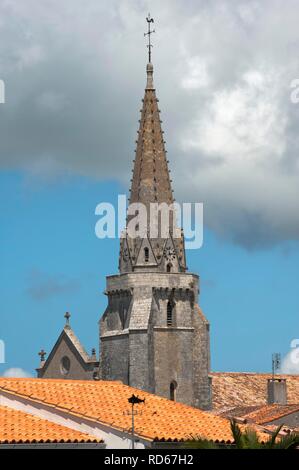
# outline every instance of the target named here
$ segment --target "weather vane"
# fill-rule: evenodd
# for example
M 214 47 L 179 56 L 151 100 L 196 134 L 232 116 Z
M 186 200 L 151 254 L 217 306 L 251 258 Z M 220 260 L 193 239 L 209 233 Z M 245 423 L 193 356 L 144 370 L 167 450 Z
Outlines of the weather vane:
M 128 397 L 128 401 L 132 406 L 132 407 L 130 411 L 124 411 L 124 415 L 131 415 L 132 423 L 132 449 L 136 448 L 135 447 L 135 429 L 134 416 L 138 415 L 143 413 L 138 411 L 134 409 L 134 405 L 141 404 L 139 403 L 144 403 L 145 405 L 145 399 L 142 399 L 137 396 L 139 395 L 135 396 L 133 393 L 132 395 L 129 399 Z
M 151 63 L 151 49 L 153 46 L 151 43 L 151 34 L 156 32 L 154 31 L 156 30 L 151 30 L 151 23 L 154 23 L 154 19 L 152 18 L 151 17 L 149 12 L 147 19 L 146 17 L 146 20 L 148 24 L 148 32 L 143 34 L 145 35 L 143 36 L 148 36 L 148 45 L 147 45 L 149 56 L 149 63 Z

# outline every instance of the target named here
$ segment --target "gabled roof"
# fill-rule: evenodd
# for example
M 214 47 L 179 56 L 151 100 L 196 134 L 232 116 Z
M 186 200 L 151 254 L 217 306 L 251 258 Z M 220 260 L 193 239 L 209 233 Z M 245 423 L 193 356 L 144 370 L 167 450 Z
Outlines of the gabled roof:
M 258 409 L 244 414 L 242 417 L 249 421 L 258 424 L 266 424 L 286 416 L 293 413 L 299 412 L 299 404 L 289 405 L 285 405 L 274 404 L 268 405 L 263 406 Z
M 72 329 L 69 325 L 66 325 L 63 330 L 64 332 L 73 344 L 74 346 L 85 362 L 93 362 L 93 361 L 87 353 L 83 346 L 77 337 Z
M 228 410 L 217 412 L 218 416 L 221 416 L 229 418 L 241 418 L 247 422 L 251 422 L 262 425 L 290 415 L 290 414 L 299 412 L 299 404 L 289 405 L 272 404 L 270 405 L 248 406 L 232 408 Z
M 59 345 L 64 338 L 70 341 L 79 356 L 84 363 L 96 363 L 96 361 L 88 355 L 83 346 L 75 334 L 71 327 L 67 323 L 64 327 L 55 344 L 46 360 L 42 365 L 42 369 L 45 370 L 52 359 Z
M 240 406 L 256 406 L 267 405 L 267 380 L 271 378 L 272 374 L 229 372 L 214 372 L 209 375 L 212 377 L 212 397 L 213 409 L 227 409 Z M 287 404 L 299 404 L 299 375 L 277 375 L 276 377 L 286 379 L 287 391 Z
M 128 413 L 131 409 L 128 399 L 133 393 L 146 400 L 144 404 L 136 405 L 138 413 L 135 417 L 135 434 L 145 440 L 173 441 L 186 440 L 193 436 L 198 436 L 216 442 L 231 443 L 233 440 L 228 419 L 179 403 L 133 388 L 116 381 L 91 381 L 44 379 L 16 379 L 0 378 L 0 393 L 5 393 L 15 398 L 19 397 L 26 398 L 30 403 L 36 402 L 64 412 L 103 424 L 123 432 L 131 433 L 131 417 Z M 266 439 L 266 434 L 260 433 L 261 439 Z
M 27 413 L 4 406 L 0 406 L 0 449 L 2 444 L 25 443 L 80 443 L 103 442 L 103 441 L 87 434 L 74 430 Z

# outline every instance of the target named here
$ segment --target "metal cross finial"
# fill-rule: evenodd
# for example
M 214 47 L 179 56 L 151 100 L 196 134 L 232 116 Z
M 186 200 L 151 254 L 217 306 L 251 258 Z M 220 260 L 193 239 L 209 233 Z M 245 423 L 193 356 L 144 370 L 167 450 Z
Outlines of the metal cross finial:
M 149 12 L 147 19 L 146 17 L 146 20 L 148 24 L 148 32 L 143 34 L 145 35 L 143 36 L 148 36 L 148 45 L 147 45 L 149 57 L 149 63 L 151 63 L 151 49 L 153 46 L 151 43 L 151 34 L 156 32 L 154 31 L 156 30 L 151 30 L 150 25 L 152 23 L 154 23 L 154 19 L 152 18 L 151 17 Z
M 48 354 L 43 350 L 45 349 L 41 349 L 41 350 L 38 354 L 40 357 L 42 363 L 45 359 L 46 354 Z
M 72 315 L 68 312 L 66 312 L 64 316 L 64 317 L 66 320 L 66 325 L 69 325 L 69 320 L 71 316 Z

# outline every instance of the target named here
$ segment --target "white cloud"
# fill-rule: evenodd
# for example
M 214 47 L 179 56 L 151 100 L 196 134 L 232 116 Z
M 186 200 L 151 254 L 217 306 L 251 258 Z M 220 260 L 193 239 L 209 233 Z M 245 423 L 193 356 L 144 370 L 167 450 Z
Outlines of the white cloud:
M 3 377 L 12 378 L 23 378 L 32 377 L 32 375 L 28 372 L 21 368 L 15 367 L 7 369 L 3 374 Z
M 264 161 L 268 157 L 272 159 L 281 156 L 285 150 L 285 135 L 287 120 L 285 113 L 279 107 L 279 90 L 274 78 L 271 74 L 265 75 L 260 71 L 249 71 L 240 77 L 240 82 L 227 89 L 214 92 L 208 102 L 204 114 L 201 110 L 183 141 L 183 149 L 195 149 L 213 157 L 213 155 L 224 157 L 226 163 L 231 166 L 240 161 L 247 161 L 253 164 L 260 160 Z
M 296 347 L 291 350 L 283 359 L 281 365 L 280 372 L 284 374 L 299 374 L 299 347 Z

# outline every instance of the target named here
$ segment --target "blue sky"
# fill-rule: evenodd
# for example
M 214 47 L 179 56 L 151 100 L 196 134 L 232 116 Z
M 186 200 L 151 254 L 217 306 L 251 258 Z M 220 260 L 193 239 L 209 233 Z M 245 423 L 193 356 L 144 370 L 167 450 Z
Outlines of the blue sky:
M 88 351 L 94 346 L 98 348 L 98 321 L 106 306 L 105 287 L 105 275 L 117 272 L 118 250 L 118 240 L 100 240 L 95 237 L 94 228 L 97 218 L 94 213 L 96 205 L 103 201 L 116 203 L 118 193 L 124 193 L 125 188 L 113 181 L 103 183 L 85 178 L 62 178 L 55 181 L 41 183 L 23 174 L 14 172 L 3 172 L 0 179 L 1 212 L 2 216 L 0 252 L 1 256 L 1 336 L 6 346 L 6 364 L 0 365 L 0 373 L 11 367 L 20 367 L 33 374 L 38 362 L 37 352 L 43 347 L 49 353 L 64 324 L 63 314 L 68 310 L 72 313 L 71 324 Z M 249 251 L 219 239 L 211 231 L 205 230 L 203 247 L 198 250 L 190 250 L 187 254 L 189 270 L 199 273 L 201 278 L 201 290 L 200 303 L 211 324 L 212 370 L 255 371 L 269 371 L 271 366 L 271 353 L 277 351 L 285 354 L 298 328 L 298 317 L 299 303 L 297 291 L 299 256 L 296 247 L 285 243 L 269 250 Z

